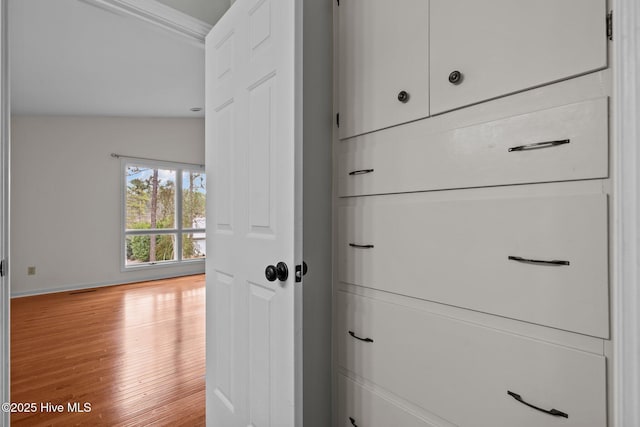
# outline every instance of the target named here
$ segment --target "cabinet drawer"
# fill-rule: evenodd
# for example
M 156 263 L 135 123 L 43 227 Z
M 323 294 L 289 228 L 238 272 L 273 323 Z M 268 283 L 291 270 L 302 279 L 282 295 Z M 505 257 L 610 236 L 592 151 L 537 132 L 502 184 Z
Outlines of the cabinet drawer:
M 338 327 L 338 362 L 341 366 L 407 400 L 461 427 L 540 427 L 549 426 L 606 427 L 606 388 L 605 357 L 498 331 L 429 313 L 339 291 L 337 305 Z M 527 403 L 546 410 L 556 409 L 569 417 L 550 415 L 524 405 L 507 393 L 514 393 Z M 370 338 L 371 342 L 362 341 L 353 337 L 350 332 L 361 338 Z
M 340 281 L 480 311 L 604 338 L 608 338 L 608 279 L 607 200 L 603 194 L 589 195 L 441 201 L 425 201 L 421 194 L 396 196 L 381 196 L 356 200 L 352 205 L 339 208 L 338 265 Z M 564 261 L 568 266 L 559 262 L 547 263 L 543 261 Z
M 501 119 L 443 132 L 430 134 L 424 130 L 428 123 L 421 121 L 367 135 L 339 144 L 338 167 L 338 196 L 349 196 L 530 183 L 599 178 L 608 177 L 608 98 L 592 100 Z
M 343 427 L 351 427 L 355 426 L 370 427 L 387 427 L 391 426 L 412 427 L 435 427 L 435 426 L 420 419 L 409 413 L 387 400 L 363 387 L 352 380 L 342 375 L 338 375 L 338 426 Z
M 606 0 L 430 0 L 430 69 L 431 113 L 435 114 L 500 96 L 580 75 L 606 67 L 607 63 L 606 10 Z M 462 78 L 452 82 L 449 77 L 455 71 L 462 72 Z

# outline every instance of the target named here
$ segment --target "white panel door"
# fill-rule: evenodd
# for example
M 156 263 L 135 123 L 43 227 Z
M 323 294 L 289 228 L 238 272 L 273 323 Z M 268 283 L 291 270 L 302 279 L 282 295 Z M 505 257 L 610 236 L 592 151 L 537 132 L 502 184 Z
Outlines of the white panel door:
M 431 102 L 431 115 L 478 102 L 601 69 L 607 66 L 606 9 L 606 0 L 431 0 L 430 17 L 430 41 L 431 67 L 430 80 Z
M 210 192 L 207 202 L 208 243 L 207 272 L 207 409 L 207 425 L 216 427 L 265 426 L 284 427 L 298 425 L 301 418 L 300 363 L 300 292 L 294 284 L 294 266 L 301 261 L 301 226 L 295 222 L 298 207 L 297 184 L 300 174 L 299 125 L 299 44 L 299 15 L 302 3 L 298 0 L 237 0 L 206 38 L 206 161 Z M 280 261 L 288 266 L 288 277 L 284 278 L 282 269 L 274 269 Z
M 429 0 L 343 0 L 339 2 L 338 17 L 338 38 L 339 134 L 341 139 L 429 116 L 428 46 L 429 28 Z

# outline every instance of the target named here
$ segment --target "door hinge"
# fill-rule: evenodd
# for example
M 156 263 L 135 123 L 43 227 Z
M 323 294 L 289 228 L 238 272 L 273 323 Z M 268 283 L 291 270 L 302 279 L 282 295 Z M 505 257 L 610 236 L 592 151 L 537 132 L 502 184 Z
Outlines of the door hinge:
M 338 129 L 340 126 L 340 115 L 338 112 L 336 115 L 336 122 Z
M 6 260 L 4 259 L 2 260 L 0 260 L 0 277 L 4 277 L 6 273 Z
M 607 26 L 606 24 L 607 32 L 607 37 L 609 41 L 613 40 L 613 11 L 610 11 L 607 15 L 606 22 L 607 20 Z
M 340 0 L 335 0 L 337 1 L 337 5 L 340 6 Z

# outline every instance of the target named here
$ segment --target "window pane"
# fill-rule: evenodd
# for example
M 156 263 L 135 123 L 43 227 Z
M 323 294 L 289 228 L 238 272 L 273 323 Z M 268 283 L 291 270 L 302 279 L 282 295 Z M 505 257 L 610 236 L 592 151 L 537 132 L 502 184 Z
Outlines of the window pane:
M 173 234 L 165 234 L 161 235 L 128 235 L 125 240 L 126 250 L 125 266 L 132 266 L 146 264 L 166 262 L 175 260 L 175 242 L 176 236 Z
M 136 165 L 127 165 L 125 174 L 126 178 L 126 229 L 162 229 L 175 227 L 175 192 L 176 170 L 152 168 Z
M 182 224 L 183 228 L 194 228 L 205 229 L 205 211 L 206 189 L 206 176 L 204 172 L 192 171 L 183 171 L 182 184 L 183 197 L 182 210 Z
M 192 233 L 187 233 L 183 234 L 182 247 L 182 259 L 198 259 L 205 258 L 206 254 L 206 234 L 203 232 L 196 232 Z

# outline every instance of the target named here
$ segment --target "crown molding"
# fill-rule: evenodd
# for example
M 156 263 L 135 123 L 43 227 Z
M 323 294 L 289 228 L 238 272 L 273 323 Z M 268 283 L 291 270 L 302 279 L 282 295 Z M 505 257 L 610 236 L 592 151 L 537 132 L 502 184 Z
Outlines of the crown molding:
M 206 36 L 212 28 L 212 25 L 160 3 L 155 0 L 78 0 L 87 4 L 101 8 L 118 14 L 131 16 L 153 24 L 172 32 L 177 33 L 203 45 Z

